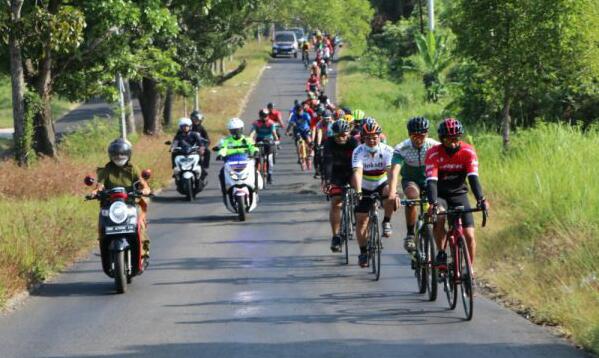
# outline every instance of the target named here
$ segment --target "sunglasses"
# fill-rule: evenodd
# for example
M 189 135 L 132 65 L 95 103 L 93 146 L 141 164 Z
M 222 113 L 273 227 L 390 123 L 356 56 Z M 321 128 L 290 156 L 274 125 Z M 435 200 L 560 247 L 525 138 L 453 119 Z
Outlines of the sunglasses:
M 458 143 L 460 141 L 460 137 L 456 137 L 458 136 L 454 137 L 444 137 L 440 139 L 444 142 L 451 143 Z
M 425 132 L 421 133 L 410 133 L 409 136 L 415 138 L 422 138 L 426 137 L 427 133 L 428 132 Z
M 367 136 L 366 135 L 365 140 L 375 141 L 379 139 L 379 136 L 377 135 L 373 135 L 375 136 Z

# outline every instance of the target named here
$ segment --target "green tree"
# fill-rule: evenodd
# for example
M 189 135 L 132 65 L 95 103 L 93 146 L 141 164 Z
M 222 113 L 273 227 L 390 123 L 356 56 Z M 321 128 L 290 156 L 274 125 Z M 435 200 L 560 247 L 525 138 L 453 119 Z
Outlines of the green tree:
M 451 63 L 451 57 L 446 45 L 447 43 L 447 36 L 436 34 L 429 32 L 425 35 L 421 34 L 417 34 L 415 38 L 419 56 L 419 61 L 416 68 L 422 73 L 424 83 L 427 94 L 427 101 L 436 103 L 443 89 L 442 73 Z
M 592 0 L 461 0 L 455 2 L 450 9 L 450 25 L 457 37 L 457 53 L 474 64 L 486 86 L 499 95 L 501 100 L 501 124 L 504 148 L 509 148 L 510 128 L 512 124 L 512 105 L 517 102 L 521 107 L 543 107 L 543 98 L 553 95 L 549 101 L 554 103 L 560 96 L 564 107 L 571 105 L 576 96 L 597 94 L 596 84 L 599 74 L 597 67 L 599 31 L 588 24 L 599 21 L 598 11 L 599 3 Z M 538 108 L 535 112 L 542 115 L 550 115 Z

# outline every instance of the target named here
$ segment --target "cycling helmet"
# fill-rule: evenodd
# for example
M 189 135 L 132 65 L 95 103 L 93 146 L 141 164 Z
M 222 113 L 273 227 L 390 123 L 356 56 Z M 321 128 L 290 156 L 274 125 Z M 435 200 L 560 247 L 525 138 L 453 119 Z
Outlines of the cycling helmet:
M 124 166 L 129 160 L 132 154 L 132 147 L 130 143 L 126 140 L 122 138 L 118 138 L 111 142 L 108 147 L 108 151 L 109 159 L 116 165 L 120 167 Z
M 350 130 L 349 124 L 346 121 L 342 120 L 337 120 L 332 124 L 331 128 L 334 134 L 344 133 L 345 132 L 349 132 Z
M 341 107 L 341 109 L 347 114 L 345 115 L 350 114 L 352 113 L 352 111 L 349 107 L 343 106 L 345 107 Z
M 373 118 L 369 117 L 364 121 L 364 123 L 362 126 L 362 136 L 365 136 L 373 134 L 379 134 L 383 133 L 381 128 L 376 122 Z
M 331 119 L 333 116 L 332 112 L 329 110 L 325 110 L 322 115 L 323 118 L 326 119 Z
M 199 111 L 195 110 L 190 114 L 190 118 L 193 120 L 203 121 L 204 117 Z
M 365 112 L 359 109 L 355 109 L 352 114 L 355 121 L 356 120 L 361 120 L 365 118 Z
M 192 123 L 191 119 L 187 118 L 180 118 L 178 123 L 178 127 L 180 128 L 184 126 L 192 126 Z
M 265 119 L 267 118 L 269 114 L 269 110 L 266 108 L 264 108 L 260 110 L 258 114 L 260 119 Z
M 309 92 L 308 93 L 308 98 L 313 100 L 316 99 L 317 99 L 317 94 L 316 96 L 315 92 L 311 91 Z
M 438 134 L 440 138 L 445 137 L 458 137 L 462 135 L 464 131 L 462 125 L 460 121 L 454 118 L 446 118 L 438 125 Z
M 425 117 L 418 116 L 410 118 L 407 124 L 407 128 L 409 133 L 424 133 L 428 132 L 429 126 L 429 122 Z
M 335 115 L 335 120 L 341 119 L 345 116 L 345 112 L 341 109 L 337 109 L 336 111 L 335 109 L 334 117 Z
M 274 104 L 271 102 L 270 101 L 267 105 L 267 109 L 270 110 L 272 110 L 274 108 Z
M 303 109 L 302 105 L 298 104 L 294 106 L 294 112 L 302 112 L 303 110 Z

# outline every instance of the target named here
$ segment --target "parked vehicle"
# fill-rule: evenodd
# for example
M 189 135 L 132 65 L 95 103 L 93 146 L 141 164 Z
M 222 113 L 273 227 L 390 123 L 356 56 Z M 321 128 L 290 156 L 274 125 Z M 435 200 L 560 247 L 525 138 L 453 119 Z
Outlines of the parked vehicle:
M 285 55 L 292 56 L 296 58 L 298 57 L 299 46 L 298 41 L 294 32 L 292 31 L 280 31 L 275 33 L 272 48 L 272 52 L 271 56 L 275 58 L 280 55 Z

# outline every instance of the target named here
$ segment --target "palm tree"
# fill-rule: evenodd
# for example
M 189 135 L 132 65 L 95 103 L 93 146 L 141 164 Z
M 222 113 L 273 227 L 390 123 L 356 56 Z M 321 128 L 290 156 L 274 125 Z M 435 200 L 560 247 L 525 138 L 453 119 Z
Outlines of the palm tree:
M 443 90 L 443 84 L 441 80 L 441 74 L 451 63 L 451 58 L 447 46 L 447 37 L 429 32 L 426 35 L 418 34 L 415 39 L 418 50 L 420 62 L 417 67 L 418 71 L 422 73 L 423 77 L 423 81 L 427 92 L 427 100 L 430 102 L 436 102 L 440 94 Z

